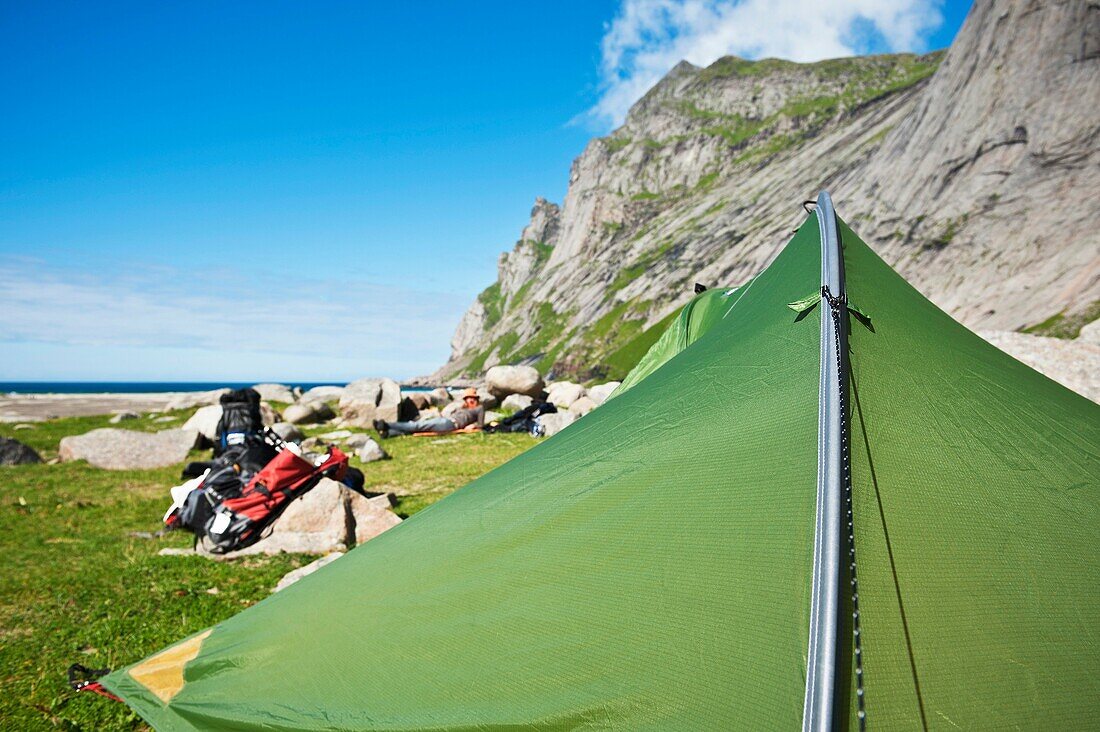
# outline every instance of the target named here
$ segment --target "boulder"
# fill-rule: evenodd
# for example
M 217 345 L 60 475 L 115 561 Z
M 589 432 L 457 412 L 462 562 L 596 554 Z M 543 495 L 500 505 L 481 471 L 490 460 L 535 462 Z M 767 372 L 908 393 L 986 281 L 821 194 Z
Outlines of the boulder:
M 587 396 L 593 400 L 598 405 L 602 405 L 618 387 L 622 383 L 618 381 L 613 381 L 589 387 L 587 391 Z
M 217 439 L 217 426 L 221 418 L 222 412 L 221 404 L 200 407 L 184 424 L 183 429 L 196 431 L 208 440 L 212 442 Z
M 511 394 L 504 399 L 501 406 L 505 410 L 517 412 L 527 408 L 533 403 L 532 397 L 521 394 Z
M 540 416 L 536 420 L 540 428 L 541 435 L 545 437 L 553 436 L 577 420 L 576 416 L 569 412 L 558 412 Z
M 372 462 L 384 459 L 388 457 L 386 453 L 374 439 L 367 437 L 366 441 L 359 445 L 356 451 L 356 456 L 364 463 Z
M 280 518 L 274 523 L 268 536 L 255 544 L 238 551 L 223 555 L 212 555 L 202 549 L 200 544 L 199 553 L 214 559 L 231 559 L 236 557 L 260 554 L 272 555 L 282 553 L 328 554 L 345 551 L 359 542 L 366 541 L 400 522 L 400 518 L 389 509 L 389 499 L 385 496 L 368 499 L 354 493 L 335 480 L 323 478 L 315 488 L 290 504 Z
M 304 439 L 304 433 L 294 424 L 287 422 L 277 422 L 270 428 L 284 440 L 290 442 L 298 442 Z
M 432 405 L 427 392 L 410 392 L 407 397 L 415 406 L 419 410 L 427 408 Z
M 570 382 L 555 382 L 548 390 L 548 400 L 560 408 L 567 409 L 577 400 L 586 395 L 586 390 L 582 385 Z
M 200 433 L 190 429 L 173 429 L 150 433 L 111 428 L 100 428 L 81 435 L 65 437 L 60 441 L 59 456 L 62 461 L 84 460 L 96 467 L 115 470 L 159 468 L 179 463 L 186 459 L 188 454 L 200 441 Z
M 333 418 L 335 414 L 330 406 L 322 401 L 307 401 L 303 400 L 287 407 L 284 412 L 283 417 L 284 421 L 294 424 L 305 424 L 325 422 Z
M 583 396 L 571 404 L 568 412 L 579 418 L 589 413 L 598 406 L 596 402 L 588 396 Z
M 260 394 L 261 399 L 271 401 L 286 403 L 292 403 L 296 400 L 295 395 L 289 387 L 281 384 L 276 384 L 266 383 L 264 384 L 256 384 L 252 388 Z
M 420 411 L 419 418 L 424 419 L 436 418 L 442 416 L 441 410 L 433 407 L 431 407 Z
M 401 518 L 391 510 L 391 503 L 388 495 L 377 496 L 369 499 L 361 495 L 348 491 L 348 507 L 352 522 L 352 534 L 356 545 L 366 542 L 402 522 Z
M 316 386 L 301 394 L 300 401 L 315 401 L 338 402 L 345 392 L 345 387 L 339 386 Z
M 229 388 L 225 388 L 204 392 L 190 392 L 178 394 L 167 402 L 164 408 L 165 411 L 169 411 L 207 405 L 218 404 L 221 396 L 229 392 Z
M 217 427 L 222 415 L 222 408 L 220 404 L 200 407 L 183 425 L 183 429 L 189 429 L 197 431 L 206 439 L 212 442 L 217 439 Z M 278 412 L 265 402 L 261 402 L 260 408 L 262 423 L 266 426 L 271 426 L 282 420 Z
M 477 391 L 480 398 L 480 405 L 486 409 L 491 409 L 499 406 L 500 402 L 497 396 L 484 387 L 480 387 Z
M 438 407 L 443 407 L 450 403 L 452 400 L 450 392 L 447 389 L 440 387 L 426 393 L 428 399 L 431 406 Z
M 364 445 L 367 441 L 372 439 L 369 435 L 362 433 L 353 433 L 345 441 L 345 445 L 350 449 L 356 449 Z
M 544 387 L 544 382 L 536 369 L 529 366 L 494 366 L 486 372 L 485 379 L 488 390 L 501 399 L 510 394 L 522 394 L 533 397 L 537 397 Z
M 117 424 L 121 422 L 140 418 L 140 414 L 130 411 L 121 411 L 116 413 L 109 419 L 109 423 L 113 424 Z
M 351 426 L 370 427 L 375 419 L 397 422 L 399 406 L 402 399 L 399 385 L 393 380 L 384 378 L 382 379 L 360 379 L 349 384 L 339 402 L 340 411 L 344 423 Z
M 282 577 L 271 592 L 278 592 L 288 587 L 303 578 L 315 572 L 330 563 L 343 556 L 344 552 L 337 551 L 327 554 L 316 560 L 304 566 L 289 572 Z
M 2 437 L 0 437 L 0 465 L 7 466 L 38 463 L 42 462 L 41 458 L 35 450 L 14 439 Z

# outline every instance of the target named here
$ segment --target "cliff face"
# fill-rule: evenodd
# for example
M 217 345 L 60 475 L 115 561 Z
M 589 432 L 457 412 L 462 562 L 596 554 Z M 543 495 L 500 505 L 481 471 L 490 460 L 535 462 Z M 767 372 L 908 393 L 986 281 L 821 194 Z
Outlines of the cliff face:
M 704 70 L 683 62 L 635 105 L 621 129 L 591 142 L 572 166 L 568 193 L 561 209 L 539 198 L 518 244 L 500 259 L 498 280 L 475 300 L 454 336 L 452 357 L 435 378 L 477 373 L 496 363 L 526 362 L 582 378 L 612 374 L 628 367 L 633 344 L 690 296 L 692 283 L 738 285 L 767 264 L 804 216 L 799 204 L 827 187 L 842 214 L 873 248 L 935 302 L 972 327 L 1008 329 L 1091 317 L 1100 298 L 1100 210 L 1091 198 L 1100 187 L 1100 67 L 1100 9 L 1085 2 L 977 2 L 947 53 L 863 57 L 802 64 L 770 59 L 753 62 L 727 56 Z

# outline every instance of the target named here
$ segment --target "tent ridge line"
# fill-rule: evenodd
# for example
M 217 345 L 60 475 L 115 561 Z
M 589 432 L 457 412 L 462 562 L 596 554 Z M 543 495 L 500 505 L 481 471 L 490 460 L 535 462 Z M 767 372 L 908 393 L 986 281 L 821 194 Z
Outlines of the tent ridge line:
M 838 654 L 841 533 L 841 506 L 843 473 L 844 425 L 841 393 L 843 358 L 840 342 L 846 342 L 845 324 L 834 307 L 821 307 L 820 366 L 818 401 L 818 466 L 810 616 L 807 651 L 806 683 L 802 728 L 803 732 L 826 732 L 833 728 Z M 842 258 L 835 213 L 829 192 L 823 191 L 818 196 L 815 211 L 820 230 L 822 292 L 841 299 L 845 298 Z

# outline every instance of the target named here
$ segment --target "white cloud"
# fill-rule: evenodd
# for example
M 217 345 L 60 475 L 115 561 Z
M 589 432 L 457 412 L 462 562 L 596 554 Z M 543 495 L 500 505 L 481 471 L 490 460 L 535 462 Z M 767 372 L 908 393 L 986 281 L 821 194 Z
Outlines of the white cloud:
M 10 356 L 21 351 L 26 359 L 45 351 L 37 345 L 65 346 L 70 354 L 87 353 L 89 359 L 121 358 L 137 349 L 166 354 L 175 349 L 206 353 L 211 362 L 208 374 L 276 376 L 291 364 L 298 374 L 313 360 L 315 377 L 385 375 L 404 377 L 429 372 L 443 363 L 449 354 L 447 343 L 467 303 L 462 296 L 380 286 L 345 280 L 282 280 L 252 276 L 243 271 L 184 272 L 168 268 L 132 267 L 120 272 L 87 272 L 50 265 L 32 258 L 0 258 L 0 348 Z M 132 363 L 117 363 L 119 378 L 157 378 L 173 371 L 172 364 L 143 364 L 136 374 Z M 81 379 L 83 370 L 104 373 L 104 363 L 69 364 L 70 379 Z M 7 362 L 1 369 L 22 375 L 36 372 L 35 364 Z M 55 364 L 44 364 L 43 372 L 56 373 Z
M 926 50 L 927 36 L 943 22 L 939 10 L 940 0 L 716 0 L 624 0 L 618 15 L 607 25 L 601 48 L 601 97 L 588 116 L 604 124 L 619 125 L 632 104 L 682 59 L 704 67 L 727 54 L 753 59 L 773 57 L 803 62 L 875 52 Z

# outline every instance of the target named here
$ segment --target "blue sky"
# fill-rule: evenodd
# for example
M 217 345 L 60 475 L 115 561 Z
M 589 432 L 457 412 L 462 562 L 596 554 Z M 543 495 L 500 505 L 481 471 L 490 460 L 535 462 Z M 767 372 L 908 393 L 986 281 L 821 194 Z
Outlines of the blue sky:
M 14 3 L 0 1 L 0 100 L 0 375 L 3 380 L 289 380 L 344 379 L 381 374 L 403 377 L 431 371 L 448 357 L 450 335 L 470 300 L 495 278 L 496 257 L 516 240 L 536 195 L 562 201 L 572 160 L 591 136 L 610 131 L 634 99 L 680 57 L 703 64 L 724 53 L 809 59 L 834 55 L 947 46 L 969 6 L 928 0 L 829 0 L 811 5 L 829 13 L 830 32 L 813 35 L 784 31 L 783 12 L 811 15 L 797 4 L 759 0 L 640 0 L 533 3 L 108 3 Z

